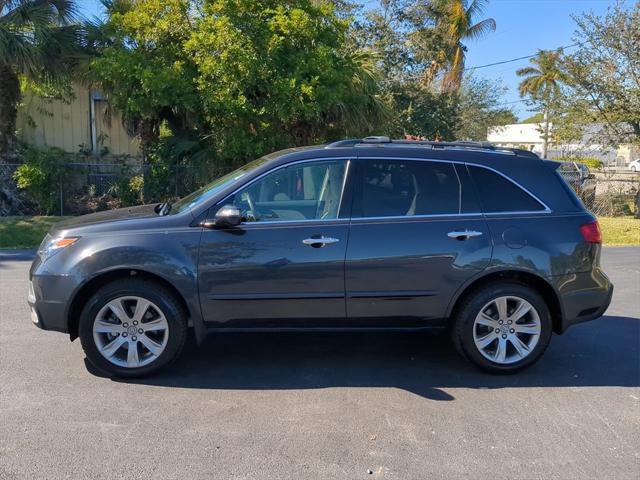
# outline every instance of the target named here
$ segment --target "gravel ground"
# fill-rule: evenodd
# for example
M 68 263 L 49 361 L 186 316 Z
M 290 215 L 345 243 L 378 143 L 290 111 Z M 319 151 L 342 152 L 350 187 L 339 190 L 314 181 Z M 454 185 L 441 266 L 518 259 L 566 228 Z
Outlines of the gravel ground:
M 192 343 L 178 362 L 162 375 L 136 382 L 120 382 L 102 378 L 86 366 L 79 342 L 69 343 L 67 335 L 40 331 L 30 324 L 26 298 L 29 252 L 0 255 L 0 478 L 95 479 L 134 478 L 206 479 L 361 479 L 384 478 L 407 479 L 640 479 L 640 248 L 606 248 L 602 263 L 616 286 L 613 303 L 605 317 L 570 329 L 564 336 L 555 336 L 544 358 L 530 370 L 508 378 L 485 375 L 460 359 L 444 338 L 426 334 L 370 333 L 318 334 L 228 334 L 209 338 L 198 350 Z

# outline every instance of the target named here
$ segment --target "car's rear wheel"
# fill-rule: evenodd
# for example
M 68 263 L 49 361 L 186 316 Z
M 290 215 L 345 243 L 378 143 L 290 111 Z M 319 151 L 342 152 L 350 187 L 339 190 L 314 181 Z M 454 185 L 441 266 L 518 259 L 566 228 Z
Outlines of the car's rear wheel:
M 465 357 L 481 368 L 492 373 L 512 373 L 529 366 L 538 360 L 547 348 L 552 334 L 552 321 L 548 306 L 542 297 L 534 290 L 524 284 L 503 282 L 490 284 L 474 292 L 463 300 L 453 319 L 452 337 L 455 345 Z
M 185 311 L 173 294 L 162 286 L 144 279 L 125 279 L 108 284 L 98 290 L 87 303 L 81 314 L 79 329 L 82 346 L 89 361 L 100 370 L 111 376 L 134 378 L 148 375 L 165 366 L 177 357 L 182 349 L 186 339 L 187 325 Z

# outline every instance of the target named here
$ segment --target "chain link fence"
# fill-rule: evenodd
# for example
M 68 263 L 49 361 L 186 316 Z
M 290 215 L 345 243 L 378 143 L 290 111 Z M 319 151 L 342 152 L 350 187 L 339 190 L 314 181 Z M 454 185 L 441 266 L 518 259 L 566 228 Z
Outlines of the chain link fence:
M 613 217 L 631 215 L 638 212 L 637 197 L 640 186 L 640 174 L 632 172 L 618 171 L 605 171 L 593 173 L 573 173 L 561 171 L 561 174 L 582 200 L 588 210 L 599 216 Z
M 24 190 L 31 202 L 31 213 L 53 215 L 76 215 L 114 208 L 174 199 L 184 196 L 217 177 L 227 173 L 228 169 L 212 167 L 197 167 L 185 165 L 159 166 L 129 162 L 122 163 L 90 163 L 76 162 L 64 163 L 60 171 L 44 182 Z M 640 173 L 613 171 L 600 171 L 595 173 L 561 172 L 568 184 L 573 188 L 589 210 L 600 216 L 619 216 L 635 214 L 637 210 L 636 199 L 640 185 Z M 20 164 L 0 164 L 0 174 L 10 174 L 5 179 L 13 177 Z
M 115 208 L 171 200 L 184 196 L 216 178 L 226 173 L 228 169 L 182 165 L 142 165 L 138 163 L 93 163 L 71 162 L 62 164 L 59 170 L 38 182 L 38 175 L 31 175 L 35 178 L 30 186 L 24 188 L 24 192 L 30 203 L 30 213 L 49 215 L 77 215 Z M 20 170 L 21 164 L 0 164 L 0 173 L 4 179 L 10 178 L 17 179 L 16 172 Z

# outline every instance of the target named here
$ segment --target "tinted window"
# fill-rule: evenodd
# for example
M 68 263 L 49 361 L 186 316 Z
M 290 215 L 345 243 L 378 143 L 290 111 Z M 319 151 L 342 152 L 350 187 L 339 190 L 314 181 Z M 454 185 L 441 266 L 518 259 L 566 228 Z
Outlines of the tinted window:
M 363 160 L 359 200 L 360 208 L 355 209 L 356 214 L 366 217 L 408 216 L 419 215 L 452 214 L 460 213 L 461 198 L 460 183 L 452 164 L 421 161 Z
M 482 210 L 478 201 L 472 179 L 465 165 L 463 164 L 456 164 L 455 167 L 461 187 L 461 213 L 480 213 Z
M 544 210 L 544 206 L 542 205 L 530 195 L 511 181 L 496 173 L 484 168 L 469 166 L 469 170 L 475 182 L 484 211 L 488 213 L 505 212 L 514 212 L 537 211 Z
M 338 217 L 346 166 L 345 160 L 296 164 L 273 171 L 236 193 L 232 203 L 240 208 L 246 221 L 268 221 L 326 219 L 334 219 Z

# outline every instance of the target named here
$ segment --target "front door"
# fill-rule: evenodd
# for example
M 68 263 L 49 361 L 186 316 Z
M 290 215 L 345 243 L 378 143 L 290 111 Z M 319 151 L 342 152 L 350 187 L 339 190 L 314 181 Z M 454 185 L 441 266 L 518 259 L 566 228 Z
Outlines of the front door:
M 348 206 L 350 199 L 343 198 L 349 162 L 343 159 L 325 160 L 299 162 L 275 169 L 244 187 L 220 204 L 234 204 L 242 209 L 244 220 L 240 227 L 226 230 L 204 230 L 201 242 L 199 261 L 199 284 L 201 304 L 205 321 L 211 326 L 243 327 L 260 325 L 265 326 L 293 327 L 309 325 L 315 321 L 343 323 L 345 315 L 344 263 L 349 231 Z
M 469 184 L 466 169 L 458 169 L 452 163 L 420 160 L 360 159 L 358 163 L 352 221 L 346 263 L 347 314 L 350 320 L 365 324 L 422 325 L 430 321 L 443 318 L 453 295 L 463 283 L 488 265 L 492 250 L 490 233 L 470 187 L 463 189 Z

